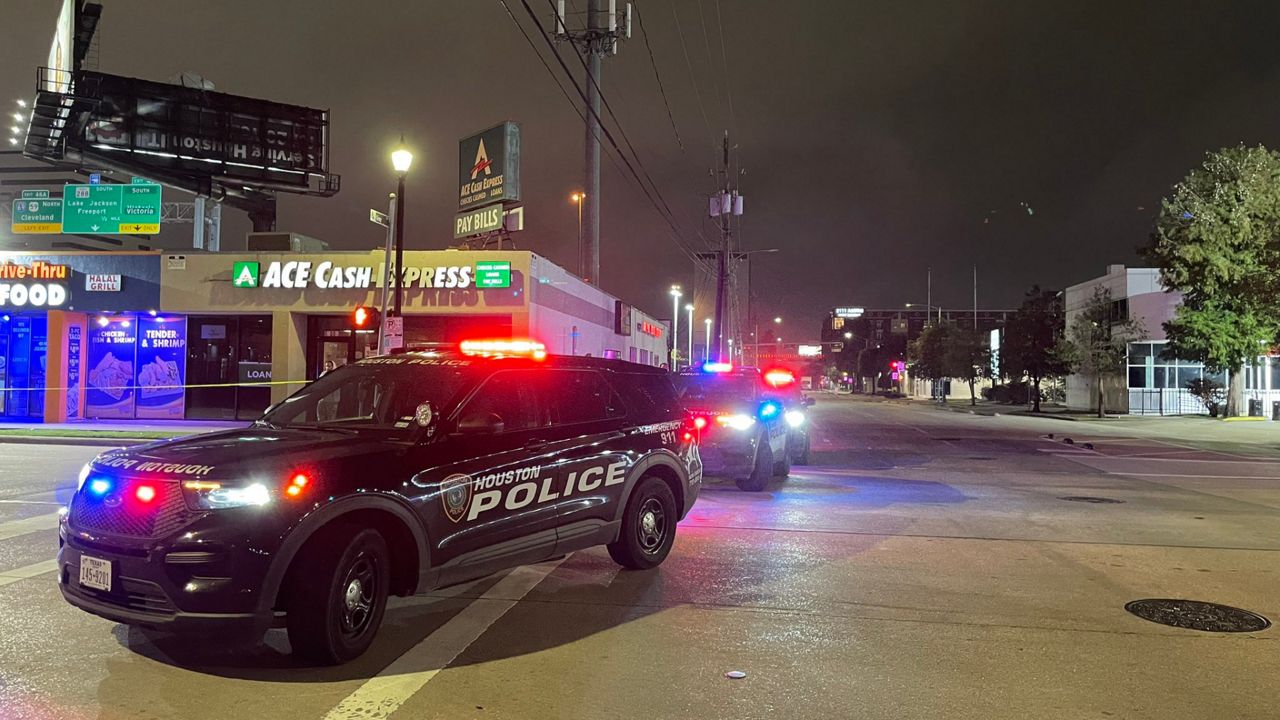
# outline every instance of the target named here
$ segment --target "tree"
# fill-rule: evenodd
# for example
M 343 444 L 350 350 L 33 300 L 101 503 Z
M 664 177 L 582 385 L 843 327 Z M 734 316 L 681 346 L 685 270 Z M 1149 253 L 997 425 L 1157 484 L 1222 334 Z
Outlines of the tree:
M 1225 392 L 1222 384 L 1211 378 L 1196 378 L 1189 381 L 1186 386 L 1189 392 L 1202 403 L 1211 416 L 1216 417 L 1219 413 L 1220 406 L 1225 399 Z
M 983 337 L 983 333 L 975 328 L 953 326 L 951 332 L 945 355 L 945 362 L 950 376 L 965 381 L 969 386 L 971 397 L 971 405 L 976 405 L 976 380 L 989 375 L 991 370 L 991 353 Z
M 1244 391 L 1243 366 L 1276 340 L 1280 325 L 1280 197 L 1280 155 L 1263 147 L 1248 148 L 1243 145 L 1208 154 L 1202 166 L 1191 171 L 1163 201 L 1146 255 L 1160 270 L 1167 289 L 1182 293 L 1182 301 L 1172 320 L 1163 324 L 1169 342 L 1165 354 L 1201 362 L 1213 372 L 1228 372 L 1227 415 L 1241 415 Z
M 990 368 L 990 352 L 984 342 L 980 332 L 947 323 L 936 323 L 926 327 L 909 348 L 908 355 L 911 373 L 917 377 L 932 380 L 955 378 L 967 382 L 971 393 L 971 404 L 976 404 L 976 379 L 987 376 Z
M 1141 338 L 1145 333 L 1141 323 L 1117 313 L 1109 291 L 1099 285 L 1085 306 L 1071 321 L 1057 352 L 1071 368 L 1093 381 L 1097 389 L 1098 417 L 1105 417 L 1105 379 L 1124 374 L 1128 343 Z
M 1011 379 L 1029 378 L 1033 391 L 1033 412 L 1041 412 L 1040 384 L 1044 378 L 1062 375 L 1068 372 L 1069 366 L 1058 353 L 1065 327 L 1061 293 L 1033 286 L 1027 293 L 1022 305 L 1008 320 L 999 354 L 1000 371 Z

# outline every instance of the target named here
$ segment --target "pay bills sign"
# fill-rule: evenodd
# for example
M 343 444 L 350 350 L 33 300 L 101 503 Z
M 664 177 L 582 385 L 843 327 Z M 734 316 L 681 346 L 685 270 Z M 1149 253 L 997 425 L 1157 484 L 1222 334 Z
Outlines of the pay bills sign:
M 459 210 L 463 211 L 492 203 L 520 200 L 520 126 L 513 122 L 506 122 L 460 140 L 459 146 Z

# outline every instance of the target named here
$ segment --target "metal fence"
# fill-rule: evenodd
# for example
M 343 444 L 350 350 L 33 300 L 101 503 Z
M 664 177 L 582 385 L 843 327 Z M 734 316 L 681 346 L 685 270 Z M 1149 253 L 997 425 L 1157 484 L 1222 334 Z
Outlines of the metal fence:
M 1156 415 L 1209 414 L 1201 401 L 1184 388 L 1152 389 L 1132 389 L 1128 390 L 1129 407 L 1128 412 L 1135 415 Z M 1273 413 L 1273 403 L 1280 402 L 1280 390 L 1246 390 L 1245 395 L 1246 412 L 1271 417 Z

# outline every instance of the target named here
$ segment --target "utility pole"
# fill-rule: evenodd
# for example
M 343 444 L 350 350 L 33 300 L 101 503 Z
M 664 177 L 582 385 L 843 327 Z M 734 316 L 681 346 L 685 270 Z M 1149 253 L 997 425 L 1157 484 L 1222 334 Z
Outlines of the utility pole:
M 931 265 L 927 269 L 927 288 L 926 311 L 926 319 L 925 326 L 929 326 L 929 320 L 932 313 L 931 296 Z
M 978 304 L 977 281 L 977 276 L 976 263 L 973 267 L 973 326 L 976 331 L 978 325 Z
M 743 199 L 736 187 L 736 178 L 731 170 L 729 134 L 727 130 L 723 137 L 722 167 L 720 171 L 723 182 L 723 188 L 711 197 L 709 205 L 709 216 L 720 218 L 722 238 L 721 246 L 717 252 L 717 285 L 712 336 L 716 360 L 723 360 L 724 356 L 723 348 L 726 332 L 724 321 L 725 303 L 728 279 L 728 265 L 731 249 L 731 216 L 741 216 L 743 212 Z M 761 338 L 756 337 L 757 349 Z
M 616 0 L 587 0 L 586 22 L 583 30 L 570 31 L 567 24 L 564 0 L 558 0 L 555 39 L 573 43 L 583 54 L 586 67 L 585 160 L 584 208 L 580 207 L 582 214 L 583 238 L 580 258 L 582 278 L 593 285 L 600 286 L 600 125 L 602 59 L 605 54 L 616 54 L 620 38 L 630 38 L 631 26 L 631 8 L 629 2 L 622 13 L 618 13 Z M 624 21 L 619 29 L 619 17 Z

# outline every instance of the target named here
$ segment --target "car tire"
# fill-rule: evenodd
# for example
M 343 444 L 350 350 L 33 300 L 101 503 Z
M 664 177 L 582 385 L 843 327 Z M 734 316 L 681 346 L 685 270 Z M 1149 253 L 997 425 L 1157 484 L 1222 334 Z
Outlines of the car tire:
M 293 653 L 302 659 L 319 664 L 334 665 L 350 661 L 364 653 L 372 643 L 383 618 L 390 580 L 390 555 L 385 539 L 374 529 L 336 528 L 306 544 L 292 572 L 286 620 L 287 630 Z
M 808 434 L 805 432 L 803 446 L 792 459 L 792 465 L 806 465 L 810 464 L 810 446 L 811 442 Z
M 757 452 L 752 472 L 749 477 L 736 479 L 735 483 L 740 490 L 751 492 L 757 492 L 762 491 L 767 487 L 773 467 L 772 451 L 766 435 L 762 434 L 757 443 Z
M 679 514 L 673 493 L 668 485 L 657 477 L 647 476 L 641 478 L 631 495 L 624 513 L 618 539 L 606 546 L 611 558 L 620 565 L 629 569 L 646 570 L 658 566 L 667 557 L 674 542 Z
M 789 476 L 791 469 L 791 465 L 790 438 L 788 437 L 784 442 L 784 447 L 779 461 L 774 464 L 773 471 L 773 476 L 785 479 Z

